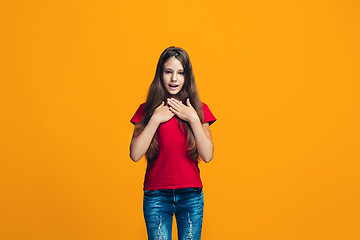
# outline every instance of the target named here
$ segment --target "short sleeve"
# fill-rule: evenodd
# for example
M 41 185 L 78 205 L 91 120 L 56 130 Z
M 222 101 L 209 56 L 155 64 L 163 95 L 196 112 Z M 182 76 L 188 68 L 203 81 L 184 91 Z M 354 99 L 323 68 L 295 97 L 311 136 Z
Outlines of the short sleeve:
M 208 106 L 204 103 L 202 103 L 202 107 L 204 116 L 204 120 L 203 123 L 204 123 L 208 122 L 209 124 L 210 125 L 216 121 L 217 120 L 210 110 Z
M 140 105 L 137 110 L 133 116 L 130 121 L 131 123 L 135 124 L 140 122 L 144 114 L 145 107 L 145 103 L 144 103 Z

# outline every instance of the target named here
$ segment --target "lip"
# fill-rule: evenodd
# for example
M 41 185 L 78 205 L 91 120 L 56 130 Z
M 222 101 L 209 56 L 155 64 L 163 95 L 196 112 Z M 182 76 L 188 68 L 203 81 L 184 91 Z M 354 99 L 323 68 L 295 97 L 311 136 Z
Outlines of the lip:
M 178 85 L 172 85 L 174 86 L 169 85 L 169 87 L 171 90 L 175 90 L 180 86 Z

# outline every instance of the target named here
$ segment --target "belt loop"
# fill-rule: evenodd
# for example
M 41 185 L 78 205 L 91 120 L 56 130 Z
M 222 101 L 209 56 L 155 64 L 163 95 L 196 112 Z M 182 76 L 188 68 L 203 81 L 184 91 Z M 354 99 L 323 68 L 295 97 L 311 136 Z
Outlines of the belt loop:
M 176 189 L 173 189 L 174 203 L 176 203 Z

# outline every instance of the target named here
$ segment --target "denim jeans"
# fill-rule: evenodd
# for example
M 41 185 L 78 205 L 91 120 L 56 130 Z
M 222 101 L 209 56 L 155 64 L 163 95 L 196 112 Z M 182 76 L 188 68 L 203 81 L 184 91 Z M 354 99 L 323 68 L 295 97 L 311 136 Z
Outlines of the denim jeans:
M 178 232 L 178 240 L 185 240 L 187 239 L 200 240 L 201 234 L 203 215 L 203 208 L 204 204 L 203 199 L 203 193 L 201 188 L 179 188 L 181 189 L 159 190 L 144 190 L 143 206 L 144 216 L 146 224 L 148 236 L 148 240 L 171 240 L 173 215 L 175 214 Z

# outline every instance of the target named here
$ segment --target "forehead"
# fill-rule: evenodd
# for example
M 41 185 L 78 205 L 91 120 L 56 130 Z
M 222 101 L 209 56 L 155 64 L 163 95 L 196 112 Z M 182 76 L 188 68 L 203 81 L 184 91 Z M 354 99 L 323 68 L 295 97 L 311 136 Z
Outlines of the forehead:
M 183 69 L 183 67 L 181 63 L 177 58 L 173 57 L 169 58 L 164 64 L 164 68 L 179 69 Z

